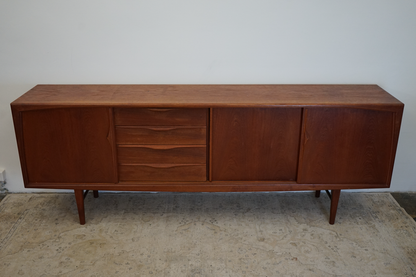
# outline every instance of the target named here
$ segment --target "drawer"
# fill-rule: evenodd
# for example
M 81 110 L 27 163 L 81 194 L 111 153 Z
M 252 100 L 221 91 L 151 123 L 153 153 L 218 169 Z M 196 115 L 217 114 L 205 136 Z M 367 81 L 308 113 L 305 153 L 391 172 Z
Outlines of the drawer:
M 136 146 L 123 145 L 118 147 L 117 151 L 118 153 L 118 162 L 121 164 L 206 164 L 206 146 L 166 146 L 162 145 Z
M 206 181 L 206 165 L 119 165 L 119 177 L 120 181 Z
M 207 117 L 208 109 L 197 109 L 193 108 L 187 109 L 170 109 L 148 108 L 114 108 L 115 120 L 115 124 L 119 126 L 207 126 Z
M 116 144 L 165 144 L 169 145 L 176 144 L 197 144 L 206 145 L 206 127 L 183 127 L 179 126 L 175 127 L 147 127 L 125 126 L 118 126 L 116 129 Z

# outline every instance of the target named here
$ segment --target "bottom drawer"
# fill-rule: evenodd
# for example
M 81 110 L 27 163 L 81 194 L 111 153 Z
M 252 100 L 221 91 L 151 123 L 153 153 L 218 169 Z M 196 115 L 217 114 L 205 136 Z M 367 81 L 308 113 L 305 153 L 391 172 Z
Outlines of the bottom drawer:
M 207 181 L 206 172 L 206 165 L 119 165 L 119 177 L 120 181 Z

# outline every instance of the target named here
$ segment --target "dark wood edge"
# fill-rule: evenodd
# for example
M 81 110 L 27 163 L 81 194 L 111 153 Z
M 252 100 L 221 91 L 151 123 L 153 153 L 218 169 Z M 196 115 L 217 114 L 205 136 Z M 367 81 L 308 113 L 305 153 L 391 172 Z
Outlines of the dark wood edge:
M 307 118 L 308 112 L 308 108 L 303 108 L 302 111 L 301 126 L 299 146 L 298 155 L 297 174 L 297 182 L 300 183 L 303 181 L 302 176 L 300 172 L 302 172 L 303 159 L 304 153 L 304 146 L 306 142 L 305 140 L 307 139 L 306 128 Z
M 362 104 L 358 103 L 350 104 L 341 103 L 323 104 L 316 103 L 316 104 L 260 104 L 252 103 L 231 103 L 227 104 L 219 103 L 212 103 L 208 102 L 204 103 L 179 103 L 175 104 L 159 103 L 138 103 L 134 104 L 128 103 L 106 102 L 93 104 L 89 103 L 84 104 L 77 102 L 73 103 L 54 103 L 32 104 L 11 104 L 12 106 L 16 106 L 21 111 L 46 109 L 73 108 L 107 107 L 108 108 L 297 108 L 313 107 L 320 108 L 324 107 L 329 108 L 333 107 L 336 108 L 349 108 L 382 111 L 397 112 L 403 108 L 404 104 L 400 103 L 394 104 L 381 104 L 377 103 L 371 104 Z
M 207 148 L 207 145 L 203 144 L 168 144 L 170 145 L 162 144 L 119 144 L 118 143 L 117 148 L 140 148 L 159 149 L 168 149 L 187 148 Z
M 302 148 L 302 140 L 304 132 L 303 131 L 304 114 L 306 109 L 305 108 L 301 108 L 300 113 L 300 117 L 299 136 L 297 153 L 297 158 L 298 160 L 296 166 L 296 181 L 298 176 L 300 164 L 301 162 L 301 155 L 300 155 Z M 302 157 L 303 159 L 303 156 Z
M 154 129 L 159 130 L 163 129 L 163 131 L 169 130 L 184 129 L 207 129 L 207 123 L 203 124 L 205 125 L 197 125 L 177 126 L 170 126 L 156 125 L 158 126 L 150 125 L 114 125 L 118 128 L 116 129 Z
M 207 128 L 208 126 L 207 133 L 207 142 L 210 142 L 208 143 L 207 144 L 207 169 L 208 177 L 207 179 L 208 181 L 212 181 L 212 154 L 213 156 L 212 147 L 212 140 L 213 136 L 212 131 L 212 123 L 213 109 L 211 108 L 208 109 L 209 114 Z
M 301 191 L 318 190 L 351 189 L 364 189 L 385 188 L 389 188 L 389 185 L 383 184 L 300 184 L 293 182 L 272 182 L 266 181 L 262 182 L 226 181 L 216 181 L 210 182 L 202 181 L 200 182 L 146 182 L 138 183 L 122 182 L 117 184 L 109 183 L 80 184 L 68 183 L 37 183 L 29 184 L 26 188 L 40 188 L 63 189 L 101 190 L 118 191 L 154 191 L 177 192 L 233 192 L 278 191 Z
M 112 155 L 113 163 L 113 175 L 114 177 L 113 182 L 115 183 L 119 182 L 118 169 L 118 161 L 117 157 L 118 157 L 116 141 L 115 129 L 115 125 L 113 108 L 108 108 L 109 118 L 109 131 L 108 138 L 109 142 L 111 145 L 113 156 Z

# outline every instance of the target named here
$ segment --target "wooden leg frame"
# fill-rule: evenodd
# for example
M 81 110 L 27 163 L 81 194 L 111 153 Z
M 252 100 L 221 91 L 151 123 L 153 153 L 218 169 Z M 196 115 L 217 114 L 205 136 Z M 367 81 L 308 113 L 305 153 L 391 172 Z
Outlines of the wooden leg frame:
M 74 190 L 78 211 L 80 224 L 83 225 L 85 224 L 85 217 L 84 200 L 87 195 L 89 191 L 87 189 L 84 193 L 84 190 L 76 189 Z M 330 193 L 327 189 L 326 191 L 328 195 L 331 200 L 330 215 L 329 222 L 332 226 L 335 222 L 335 219 L 341 190 L 331 190 L 331 192 Z M 94 198 L 98 198 L 99 194 L 98 195 L 98 190 L 93 190 L 93 194 Z M 319 198 L 320 196 L 320 190 L 316 190 L 315 195 L 315 197 Z
M 89 191 L 90 190 L 86 190 L 84 193 L 84 190 L 76 189 L 74 190 L 78 211 L 80 224 L 83 225 L 85 224 L 85 217 L 84 200 L 87 195 Z M 99 194 L 98 195 L 98 190 L 93 190 L 93 194 L 94 198 L 98 198 Z
M 335 220 L 337 209 L 340 196 L 341 190 L 331 190 L 331 192 L 330 193 L 327 189 L 326 192 L 327 194 L 331 200 L 330 215 L 329 222 L 332 226 L 335 222 Z M 317 197 L 317 199 L 320 195 L 320 190 L 317 190 L 315 193 L 315 197 Z

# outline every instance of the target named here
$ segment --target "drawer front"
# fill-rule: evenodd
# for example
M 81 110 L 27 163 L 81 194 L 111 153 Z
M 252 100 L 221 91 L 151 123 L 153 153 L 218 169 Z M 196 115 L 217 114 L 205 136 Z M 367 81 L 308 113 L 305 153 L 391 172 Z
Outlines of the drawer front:
M 134 146 L 119 146 L 117 151 L 118 153 L 118 160 L 120 164 L 206 164 L 206 146 L 164 146 L 152 145 L 150 146 L 142 146 L 138 147 Z
M 114 108 L 115 116 L 115 124 L 119 126 L 206 126 L 207 122 L 207 117 L 208 109 L 170 109 L 148 108 Z
M 206 165 L 119 165 L 119 173 L 120 181 L 206 181 Z
M 120 127 L 120 126 L 116 128 L 116 138 L 117 144 L 166 144 L 170 145 L 175 144 L 201 144 L 206 145 L 206 127 L 134 127 Z

